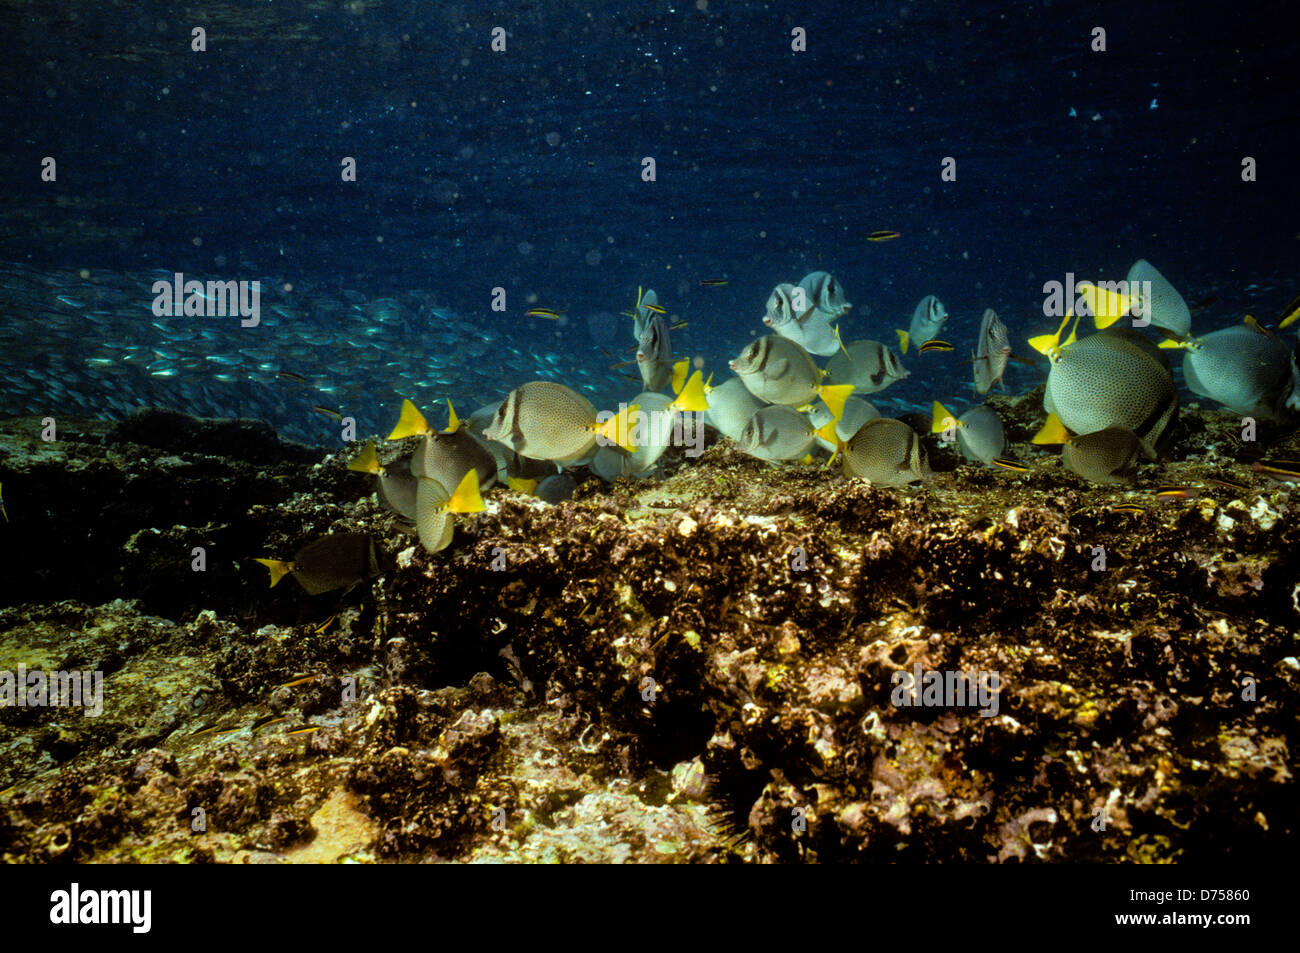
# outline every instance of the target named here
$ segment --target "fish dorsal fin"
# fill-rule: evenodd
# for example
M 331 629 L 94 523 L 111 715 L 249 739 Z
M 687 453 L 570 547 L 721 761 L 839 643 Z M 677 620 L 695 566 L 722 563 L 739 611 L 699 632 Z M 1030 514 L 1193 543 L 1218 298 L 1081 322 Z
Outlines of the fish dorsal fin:
M 932 411 L 932 434 L 939 434 L 955 430 L 962 425 L 940 402 L 934 400 Z
M 677 410 L 685 412 L 700 412 L 709 410 L 702 372 L 697 370 L 690 377 L 681 388 L 677 389 L 678 395 L 670 406 Z
M 817 392 L 832 414 L 835 421 L 840 420 L 843 416 L 846 399 L 854 392 L 854 385 L 849 384 L 841 385 L 822 385 L 817 388 Z
M 529 496 L 533 496 L 538 484 L 537 480 L 508 477 L 508 486 L 511 489 Z
M 909 332 L 901 329 L 896 331 L 897 336 L 898 334 L 900 350 L 902 354 L 906 355 L 908 350 L 910 338 Z
M 456 414 L 454 407 L 450 398 L 448 398 L 448 423 L 447 428 L 442 432 L 445 434 L 451 434 L 457 432 L 461 426 L 461 422 Z
M 1044 425 L 1032 439 L 1033 444 L 1063 444 L 1069 441 L 1069 434 L 1059 417 L 1054 413 L 1050 413 Z
M 480 493 L 477 469 L 470 467 L 452 495 L 444 506 L 444 510 L 455 513 L 468 513 L 481 512 L 486 508 Z
M 676 395 L 680 395 L 686 382 L 689 369 L 690 362 L 688 358 L 684 358 L 674 363 L 672 370 L 671 390 Z
M 396 440 L 419 434 L 426 434 L 430 432 L 426 419 L 409 399 L 404 399 L 399 421 L 387 439 Z
M 373 440 L 368 440 L 360 454 L 347 465 L 349 470 L 374 474 L 379 474 L 382 469 L 378 459 L 377 452 Z
M 278 560 L 258 558 L 257 562 L 267 567 L 270 573 L 270 588 L 274 588 L 282 579 L 286 575 L 292 572 L 294 567 L 292 563 Z

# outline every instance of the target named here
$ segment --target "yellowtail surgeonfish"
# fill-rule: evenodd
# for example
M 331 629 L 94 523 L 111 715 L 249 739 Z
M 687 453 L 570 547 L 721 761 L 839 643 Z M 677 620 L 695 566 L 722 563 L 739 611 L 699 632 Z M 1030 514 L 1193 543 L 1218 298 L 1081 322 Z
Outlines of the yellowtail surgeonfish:
M 993 466 L 993 461 L 1003 455 L 1006 447 L 1006 440 L 1001 419 L 995 411 L 986 405 L 980 405 L 966 411 L 959 417 L 955 417 L 936 400 L 933 404 L 932 432 L 938 434 L 953 432 L 959 450 L 966 459 Z
M 1070 435 L 1057 415 L 1049 415 L 1047 423 L 1034 438 L 1034 442 L 1040 444 L 1062 444 L 1062 463 L 1067 469 L 1090 482 L 1103 483 L 1131 483 L 1136 465 L 1141 455 L 1154 460 L 1155 455 L 1132 430 L 1121 426 L 1111 426 L 1098 431 L 1082 435 Z
M 897 354 L 880 342 L 872 340 L 857 340 L 849 343 L 844 350 L 831 357 L 827 363 L 827 383 L 853 385 L 854 393 L 864 395 L 876 393 L 909 376 L 910 372 L 903 366 Z
M 487 438 L 501 443 L 518 453 L 535 459 L 562 462 L 582 459 L 593 451 L 599 438 L 618 445 L 629 452 L 636 450 L 628 418 L 640 409 L 634 405 L 624 408 L 614 416 L 600 423 L 595 408 L 587 398 L 562 384 L 546 381 L 534 381 L 513 389 L 502 403 L 484 433 Z
M 301 548 L 290 561 L 258 558 L 256 561 L 269 568 L 272 588 L 286 575 L 291 574 L 307 593 L 314 595 L 351 586 L 376 577 L 386 570 L 386 561 L 370 536 L 359 533 L 336 533 L 319 538 Z
M 866 479 L 877 486 L 899 486 L 928 478 L 931 473 L 925 448 L 915 430 L 901 421 L 890 418 L 876 418 L 867 422 L 843 447 L 842 466 L 845 476 Z
M 822 373 L 806 350 L 796 343 L 776 335 L 760 337 L 748 345 L 730 365 L 753 395 L 764 401 L 796 407 L 805 406 L 820 396 L 836 417 L 842 416 L 844 400 L 855 390 L 851 384 L 838 385 L 822 384 Z
M 1234 413 L 1276 422 L 1288 422 L 1300 411 L 1300 375 L 1291 350 L 1279 335 L 1262 334 L 1243 324 L 1212 332 L 1180 342 L 1162 341 L 1160 347 L 1184 349 L 1183 372 L 1188 388 L 1195 393 L 1218 403 Z
M 1172 434 L 1172 425 L 1177 421 L 1178 395 L 1164 354 L 1139 332 L 1129 328 L 1110 328 L 1076 340 L 1074 328 L 1064 343 L 1059 339 L 1072 316 L 1067 314 L 1056 334 L 1033 337 L 1029 344 L 1048 357 L 1050 364 L 1043 404 L 1046 413 L 1055 415 L 1071 433 L 1090 434 L 1116 426 L 1133 431 L 1152 457 L 1161 450 Z
M 425 477 L 419 479 L 416 507 L 416 529 L 423 548 L 431 555 L 447 547 L 452 540 L 454 515 L 481 512 L 486 508 L 479 491 L 477 471 L 470 467 L 457 487 L 450 493 L 436 480 Z
M 905 356 L 910 346 L 919 346 L 937 337 L 949 316 L 942 302 L 935 295 L 927 295 L 916 305 L 907 331 L 897 330 L 901 351 Z
M 369 440 L 360 454 L 347 465 L 349 470 L 374 474 L 378 479 L 378 496 L 382 505 L 409 523 L 415 523 L 417 479 L 410 469 L 411 457 L 403 457 L 389 466 L 381 465 L 374 442 Z
M 487 445 L 472 433 L 470 428 L 462 426 L 452 404 L 448 401 L 448 427 L 441 431 L 435 431 L 411 401 L 404 399 L 399 420 L 387 439 L 396 440 L 418 435 L 424 438 L 412 456 L 410 466 L 411 473 L 417 478 L 427 477 L 437 480 L 445 488 L 458 486 L 468 468 L 477 469 L 480 490 L 489 489 L 496 483 L 498 464 Z

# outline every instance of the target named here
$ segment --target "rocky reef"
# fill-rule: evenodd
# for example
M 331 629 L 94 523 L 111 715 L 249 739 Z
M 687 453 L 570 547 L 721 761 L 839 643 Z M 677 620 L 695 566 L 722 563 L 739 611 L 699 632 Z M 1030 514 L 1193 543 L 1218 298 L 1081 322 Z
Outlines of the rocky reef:
M 661 480 L 581 483 L 575 499 L 555 506 L 495 489 L 484 513 L 458 520 L 453 547 L 430 557 L 372 499 L 373 479 L 345 469 L 354 448 L 328 453 L 281 442 L 265 425 L 147 412 L 118 424 L 62 420 L 53 443 L 30 418 L 0 422 L 0 477 L 10 522 L 1 524 L 0 669 L 102 672 L 103 711 L 11 705 L 0 709 L 0 851 L 7 862 L 769 862 L 814 861 L 1175 862 L 1263 856 L 1296 835 L 1295 747 L 1300 619 L 1300 542 L 1295 487 L 1251 474 L 1252 445 L 1234 442 L 1235 417 L 1190 409 L 1172 460 L 1144 471 L 1139 489 L 1091 487 L 1031 450 L 1026 474 L 975 467 L 932 445 L 933 479 L 911 488 L 884 491 L 815 466 L 766 466 L 719 442 L 695 460 L 670 450 Z M 340 531 L 372 533 L 398 567 L 372 584 L 311 598 L 289 580 L 270 591 L 256 556 L 287 558 L 308 539 Z M 900 704 L 899 688 L 917 672 L 995 674 L 999 690 L 957 703 Z M 1011 440 L 1025 440 L 1038 411 L 1034 396 L 1000 403 Z M 1198 487 L 1192 498 L 1156 496 L 1157 482 Z M 1268 448 L 1274 456 L 1300 457 L 1294 434 Z M 1227 473 L 1244 491 L 1211 482 Z

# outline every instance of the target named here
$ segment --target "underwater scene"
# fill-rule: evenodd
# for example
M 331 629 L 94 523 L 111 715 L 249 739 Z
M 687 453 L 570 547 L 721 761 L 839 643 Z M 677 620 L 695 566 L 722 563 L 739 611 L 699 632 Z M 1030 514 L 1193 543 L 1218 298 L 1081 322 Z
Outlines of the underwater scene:
M 879 2 L 250 0 L 205 4 L 1 0 L 0 167 L 0 853 L 6 863 L 803 863 L 1158 864 L 1265 859 L 1296 839 L 1300 669 L 1300 187 L 1300 45 L 1286 3 Z

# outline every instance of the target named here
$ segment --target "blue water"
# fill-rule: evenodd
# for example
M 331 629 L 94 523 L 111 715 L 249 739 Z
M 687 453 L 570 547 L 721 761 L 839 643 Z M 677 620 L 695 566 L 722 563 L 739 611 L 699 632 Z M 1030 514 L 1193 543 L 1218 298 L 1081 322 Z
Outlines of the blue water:
M 820 268 L 836 274 L 854 305 L 844 337 L 889 340 L 927 292 L 946 302 L 955 353 L 907 360 L 914 376 L 881 396 L 912 402 L 969 393 L 967 353 L 984 307 L 995 307 L 1018 339 L 1043 328 L 1041 283 L 1075 274 L 1120 279 L 1135 258 L 1148 258 L 1192 301 L 1218 297 L 1194 322 L 1199 331 L 1236 321 L 1248 310 L 1269 319 L 1299 290 L 1300 195 L 1292 168 L 1300 140 L 1300 49 L 1287 4 L 977 3 L 408 3 L 239 3 L 202 9 L 169 4 L 5 6 L 0 12 L 0 113 L 5 131 L 0 204 L 0 343 L 10 358 L 0 412 L 97 411 L 113 417 L 135 400 L 263 417 L 296 438 L 337 443 L 332 422 L 309 411 L 318 402 L 355 414 L 363 431 L 390 427 L 400 397 L 484 402 L 549 369 L 603 401 L 640 389 L 608 369 L 633 344 L 624 318 L 639 286 L 651 287 L 686 326 L 673 346 L 719 370 L 756 333 L 771 286 Z M 176 377 L 131 370 L 107 376 L 86 362 L 106 344 L 170 349 L 148 312 L 150 275 L 179 271 L 202 280 L 263 280 L 263 311 L 280 304 L 285 320 L 181 340 Z M 241 358 L 231 371 L 208 359 L 244 349 L 284 351 L 268 360 Z M 1013 366 L 1006 377 L 1013 393 L 1031 388 L 1044 373 Z M 361 303 L 400 300 L 401 312 L 385 325 Z M 534 304 L 568 311 L 565 324 L 522 317 Z M 274 377 L 278 368 L 310 378 L 298 392 Z M 192 27 L 207 28 L 207 52 L 190 51 Z M 40 181 L 42 157 L 57 159 L 57 182 Z M 1259 181 L 1241 181 L 1242 157 L 1256 159 Z M 340 161 L 354 156 L 358 181 L 341 182 Z M 1096 26 L 1106 28 L 1107 52 L 1088 49 Z M 489 310 L 492 288 L 505 288 L 507 311 Z M 791 51 L 792 28 L 806 29 L 807 52 Z M 896 242 L 868 243 L 874 229 L 899 230 Z M 956 159 L 956 182 L 940 181 L 943 157 Z M 642 181 L 642 158 L 655 158 L 657 181 Z M 101 320 L 81 322 L 99 288 Z M 489 49 L 496 26 L 506 29 L 506 52 Z M 42 312 L 53 331 L 32 340 Z M 484 346 L 460 346 L 481 329 Z M 436 334 L 443 316 L 456 334 Z

